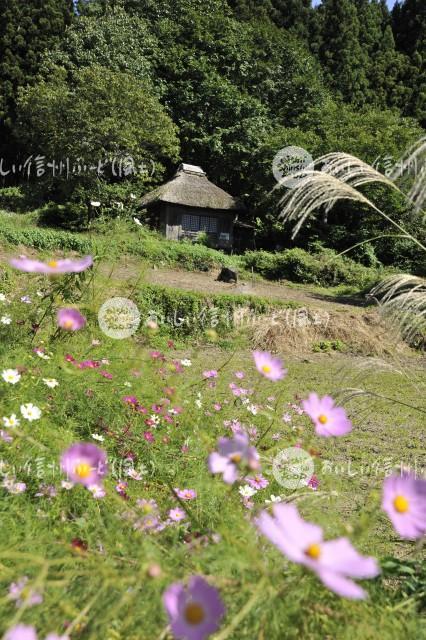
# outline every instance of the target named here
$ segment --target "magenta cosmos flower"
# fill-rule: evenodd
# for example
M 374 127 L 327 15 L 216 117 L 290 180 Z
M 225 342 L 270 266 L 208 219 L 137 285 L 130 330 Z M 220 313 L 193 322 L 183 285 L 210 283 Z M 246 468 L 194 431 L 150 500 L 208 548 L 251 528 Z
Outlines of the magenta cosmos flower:
M 239 477 L 239 467 L 244 465 L 253 470 L 260 468 L 259 456 L 255 448 L 249 445 L 249 437 L 246 432 L 236 433 L 232 439 L 223 437 L 218 440 L 218 451 L 211 453 L 208 459 L 208 464 L 210 472 L 215 474 L 219 473 L 223 474 L 223 480 L 228 484 L 233 484 Z
M 355 599 L 362 599 L 366 597 L 364 590 L 350 578 L 366 579 L 376 577 L 380 572 L 377 562 L 374 558 L 362 556 L 356 551 L 347 538 L 339 538 L 335 540 L 324 541 L 321 527 L 303 520 L 299 514 L 296 506 L 289 504 L 276 504 L 273 508 L 274 517 L 263 511 L 256 521 L 256 526 L 280 551 L 292 561 L 305 566 L 314 571 L 325 586 L 340 596 Z
M 413 474 L 406 473 L 401 475 L 393 475 L 385 479 L 383 486 L 383 491 L 382 508 L 388 515 L 395 529 L 401 537 L 409 539 L 416 539 L 421 537 L 426 534 L 426 480 L 415 478 Z
M 287 374 L 287 370 L 283 368 L 283 364 L 281 360 L 272 356 L 269 352 L 255 351 L 252 353 L 257 370 L 264 376 L 273 381 L 277 381 L 283 378 Z
M 38 260 L 34 260 L 23 256 L 18 258 L 14 258 L 10 260 L 10 265 L 22 271 L 27 272 L 43 274 L 53 274 L 76 273 L 84 271 L 93 264 L 93 260 L 91 256 L 86 256 L 77 260 L 66 259 L 60 260 L 51 260 L 46 263 Z
M 106 457 L 106 452 L 91 443 L 77 443 L 68 448 L 62 455 L 61 460 L 61 467 L 64 472 L 72 482 L 79 483 L 87 487 L 100 485 L 107 472 Z
M 58 310 L 57 315 L 57 323 L 59 327 L 65 330 L 70 331 L 75 331 L 79 330 L 85 326 L 86 322 L 86 318 L 79 313 L 80 312 L 73 308 L 63 308 Z
M 219 629 L 221 619 L 225 613 L 225 609 L 217 590 L 211 586 L 200 576 L 192 576 L 187 587 L 180 583 L 171 584 L 163 594 L 163 603 L 169 618 L 172 632 L 178 640 L 203 640 Z
M 327 437 L 345 435 L 352 430 L 352 424 L 343 408 L 335 406 L 333 398 L 327 395 L 321 398 L 315 393 L 311 393 L 307 400 L 302 401 L 302 406 L 307 415 L 310 417 L 315 426 L 316 434 Z

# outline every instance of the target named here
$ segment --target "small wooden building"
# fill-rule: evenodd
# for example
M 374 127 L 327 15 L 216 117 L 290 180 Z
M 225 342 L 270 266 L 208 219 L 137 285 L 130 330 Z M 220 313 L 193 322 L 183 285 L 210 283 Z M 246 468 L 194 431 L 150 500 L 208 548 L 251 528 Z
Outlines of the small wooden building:
M 179 240 L 186 238 L 195 239 L 202 231 L 208 235 L 211 246 L 222 248 L 231 248 L 233 244 L 233 228 L 238 212 L 244 210 L 244 205 L 220 188 L 209 181 L 205 173 L 200 167 L 187 164 L 181 164 L 172 180 L 142 197 L 141 206 L 147 209 L 154 226 L 162 231 L 168 239 Z

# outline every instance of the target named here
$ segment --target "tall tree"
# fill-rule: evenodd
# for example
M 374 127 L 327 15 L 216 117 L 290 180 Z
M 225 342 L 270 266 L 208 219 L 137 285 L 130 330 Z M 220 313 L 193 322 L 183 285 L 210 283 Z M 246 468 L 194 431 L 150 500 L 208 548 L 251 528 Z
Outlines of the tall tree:
M 425 55 L 426 39 L 426 4 L 424 0 L 406 0 L 403 2 L 397 2 L 394 7 L 392 14 L 393 29 L 395 37 L 397 48 L 411 56 L 417 51 L 422 55 Z
M 322 40 L 319 53 L 324 66 L 329 83 L 336 93 L 346 101 L 360 106 L 366 103 L 368 87 L 367 74 L 368 58 L 360 43 L 360 26 L 356 8 L 351 0 L 324 0 L 323 7 L 323 25 Z
M 310 40 L 311 24 L 313 17 L 312 0 L 273 0 L 273 4 L 276 11 L 274 22 L 275 21 L 277 25 L 293 32 L 307 42 Z
M 407 83 L 411 90 L 411 97 L 405 106 L 404 113 L 416 117 L 426 127 L 426 7 L 426 3 L 422 0 L 406 0 L 402 3 L 396 2 L 392 14 L 392 22 L 397 48 L 409 57 L 409 62 L 407 74 Z
M 3 147 L 11 144 L 10 138 L 12 125 L 16 118 L 16 100 L 18 88 L 34 82 L 43 52 L 56 44 L 63 34 L 66 27 L 71 22 L 73 14 L 73 0 L 27 0 L 23 2 L 19 0 L 2 0 L 1 4 L 0 25 L 0 139 L 3 143 Z

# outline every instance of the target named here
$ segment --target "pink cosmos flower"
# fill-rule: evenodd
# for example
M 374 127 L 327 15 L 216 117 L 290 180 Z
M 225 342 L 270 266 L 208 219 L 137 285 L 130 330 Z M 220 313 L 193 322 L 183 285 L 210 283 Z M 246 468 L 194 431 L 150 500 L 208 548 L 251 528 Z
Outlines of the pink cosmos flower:
M 64 472 L 72 482 L 82 484 L 87 487 L 101 485 L 103 477 L 107 474 L 106 453 L 95 445 L 91 443 L 77 443 L 68 448 L 62 455 L 61 460 L 61 467 Z
M 58 310 L 57 315 L 57 323 L 59 327 L 65 330 L 70 331 L 76 331 L 81 329 L 85 326 L 86 322 L 86 318 L 78 312 L 80 311 L 73 308 L 63 308 Z
M 46 263 L 41 261 L 35 260 L 23 256 L 18 258 L 14 258 L 10 260 L 10 265 L 17 269 L 26 272 L 45 274 L 53 274 L 76 273 L 84 271 L 93 264 L 93 260 L 91 256 L 86 256 L 78 260 L 65 259 L 61 260 L 52 260 Z
M 237 371 L 236 370 L 235 375 L 238 379 L 242 379 L 246 376 L 245 375 L 243 371 Z
M 246 478 L 247 483 L 253 488 L 257 490 L 260 490 L 265 488 L 269 485 L 269 481 L 261 474 L 258 474 L 254 476 L 250 476 Z
M 356 578 L 363 579 L 376 577 L 380 572 L 377 562 L 374 558 L 360 555 L 347 538 L 339 538 L 335 540 L 324 541 L 321 527 L 303 520 L 299 514 L 296 506 L 291 504 L 275 504 L 273 508 L 273 517 L 263 510 L 256 521 L 257 528 L 286 556 L 292 561 L 301 564 L 315 572 L 324 585 L 337 594 L 341 596 L 353 599 L 363 599 L 367 596 L 362 588 L 350 578 Z
M 200 576 L 192 576 L 187 587 L 180 583 L 172 583 L 163 594 L 163 603 L 169 619 L 173 635 L 181 640 L 204 640 L 219 629 L 221 619 L 225 613 L 225 608 L 217 590 L 211 586 Z
M 287 370 L 283 368 L 283 364 L 281 360 L 272 356 L 269 352 L 253 351 L 253 356 L 257 370 L 265 377 L 273 381 L 277 381 L 285 377 Z
M 315 492 L 318 488 L 320 483 L 318 478 L 314 473 L 309 480 L 307 484 L 307 486 L 314 490 Z
M 259 456 L 255 448 L 250 446 L 248 434 L 243 432 L 235 434 L 233 438 L 229 439 L 224 437 L 220 438 L 218 442 L 218 451 L 211 453 L 208 459 L 208 464 L 210 472 L 215 474 L 219 473 L 223 474 L 223 479 L 225 483 L 232 484 L 239 478 L 239 465 L 247 465 L 251 470 L 255 470 L 260 467 Z
M 28 626 L 23 624 L 19 624 L 8 630 L 5 636 L 4 640 L 37 640 L 37 634 L 35 628 L 32 626 Z
M 186 519 L 186 514 L 184 510 L 178 507 L 175 508 L 171 509 L 170 508 L 168 515 L 169 518 L 174 522 L 179 522 L 185 519 Z
M 9 587 L 9 599 L 16 601 L 16 606 L 20 608 L 23 604 L 27 607 L 37 605 L 43 603 L 43 598 L 41 594 L 31 589 L 28 589 L 27 584 L 29 580 L 28 576 L 24 576 L 15 583 L 11 583 Z
M 128 483 L 124 481 L 120 481 L 115 487 L 115 489 L 119 495 L 124 496 L 128 495 L 126 493 L 128 487 Z
M 90 485 L 87 487 L 90 492 L 95 499 L 103 499 L 106 495 L 105 488 L 104 490 L 103 486 L 98 484 L 93 484 L 95 485 Z
M 315 426 L 316 433 L 321 436 L 325 437 L 347 435 L 352 429 L 352 424 L 347 415 L 345 410 L 341 407 L 336 407 L 332 397 L 328 395 L 321 398 L 315 393 L 311 393 L 307 400 L 302 401 L 303 409 L 311 419 Z
M 418 479 L 412 474 L 408 473 L 404 473 L 400 475 L 395 474 L 385 479 L 383 486 L 382 508 L 388 515 L 395 529 L 401 537 L 409 539 L 416 539 L 421 537 L 426 534 L 426 479 Z
M 187 500 L 192 500 L 197 498 L 197 492 L 193 489 L 183 489 L 175 488 L 174 490 L 178 497 L 182 500 L 189 501 Z
M 218 372 L 215 370 L 207 370 L 203 372 L 203 377 L 207 379 L 212 378 L 217 378 L 218 376 Z

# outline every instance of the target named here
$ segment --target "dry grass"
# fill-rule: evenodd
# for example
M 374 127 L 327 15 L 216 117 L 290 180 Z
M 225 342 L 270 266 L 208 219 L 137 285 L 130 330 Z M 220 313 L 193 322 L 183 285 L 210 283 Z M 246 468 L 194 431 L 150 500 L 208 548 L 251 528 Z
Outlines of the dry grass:
M 251 327 L 250 337 L 254 347 L 280 353 L 301 355 L 317 350 L 338 350 L 365 356 L 386 356 L 397 353 L 402 354 L 409 351 L 396 329 L 392 329 L 384 320 L 376 309 L 363 312 L 348 312 L 344 313 L 334 312 L 326 314 L 313 310 L 304 309 L 304 315 L 300 317 L 294 311 L 286 310 L 265 316 Z

